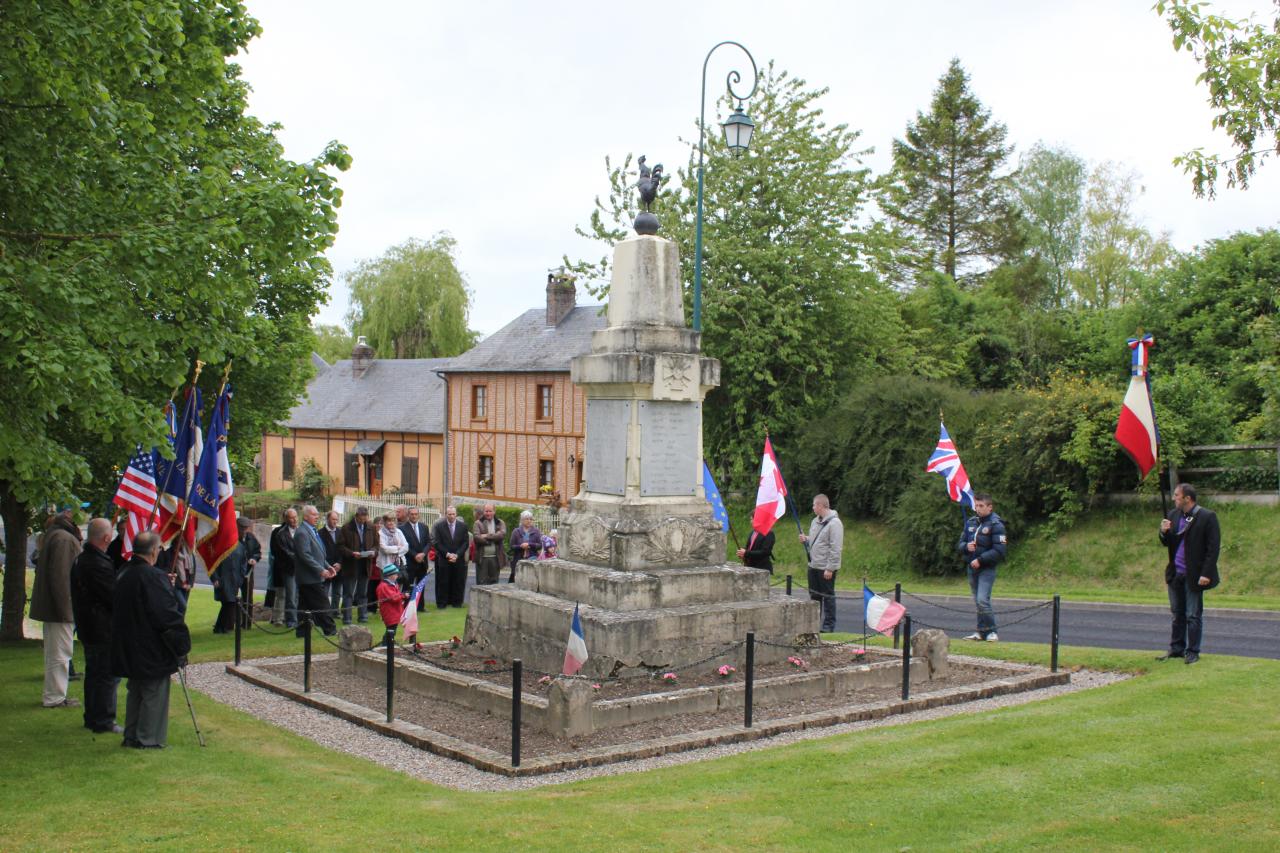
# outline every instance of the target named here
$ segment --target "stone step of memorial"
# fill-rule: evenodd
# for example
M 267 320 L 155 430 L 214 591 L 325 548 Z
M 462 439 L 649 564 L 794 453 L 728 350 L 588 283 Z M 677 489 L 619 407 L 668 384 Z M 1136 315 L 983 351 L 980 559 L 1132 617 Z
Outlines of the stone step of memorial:
M 728 602 L 764 601 L 769 598 L 769 574 L 764 571 L 731 564 L 691 568 L 651 569 L 641 572 L 626 572 L 560 559 L 521 561 L 516 568 L 516 587 L 597 608 L 616 611 L 631 611 L 701 604 L 716 604 Z
M 755 657 L 762 662 L 786 658 L 794 641 L 813 641 L 818 620 L 818 605 L 806 599 L 790 597 L 779 591 L 764 598 L 630 610 L 605 609 L 581 603 L 580 615 L 589 657 L 583 673 L 590 676 L 649 676 L 654 670 L 685 667 L 716 655 L 717 660 L 704 662 L 701 668 L 709 669 L 723 662 L 743 663 L 742 644 L 748 631 L 754 631 L 759 642 Z M 559 672 L 563 661 L 576 600 L 512 586 L 475 587 L 463 640 L 466 653 L 505 660 L 520 656 L 529 668 L 545 672 Z

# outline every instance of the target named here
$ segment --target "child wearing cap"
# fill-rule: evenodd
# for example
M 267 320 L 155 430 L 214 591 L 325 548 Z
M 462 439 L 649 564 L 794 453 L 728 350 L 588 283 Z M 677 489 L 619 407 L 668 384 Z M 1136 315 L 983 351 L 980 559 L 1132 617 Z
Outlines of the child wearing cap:
M 399 567 L 393 564 L 388 564 L 382 568 L 380 581 L 376 589 L 376 595 L 381 617 L 389 633 L 393 634 L 400 623 L 406 602 L 409 597 L 408 593 L 402 592 L 398 584 Z

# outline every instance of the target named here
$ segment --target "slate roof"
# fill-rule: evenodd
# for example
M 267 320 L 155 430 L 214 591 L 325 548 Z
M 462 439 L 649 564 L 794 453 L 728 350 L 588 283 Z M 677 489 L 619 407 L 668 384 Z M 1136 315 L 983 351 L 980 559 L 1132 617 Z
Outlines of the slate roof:
M 448 373 L 500 372 L 568 372 L 571 358 L 590 352 L 591 333 L 608 325 L 601 305 L 576 306 L 555 326 L 546 326 L 546 307 L 530 309 L 468 351 L 450 360 L 444 370 Z
M 307 397 L 294 407 L 285 423 L 288 428 L 319 429 L 349 429 L 444 434 L 444 383 L 435 371 L 445 366 L 450 358 L 428 359 L 373 359 L 363 377 L 353 376 L 351 360 L 337 361 L 315 377 L 307 386 Z

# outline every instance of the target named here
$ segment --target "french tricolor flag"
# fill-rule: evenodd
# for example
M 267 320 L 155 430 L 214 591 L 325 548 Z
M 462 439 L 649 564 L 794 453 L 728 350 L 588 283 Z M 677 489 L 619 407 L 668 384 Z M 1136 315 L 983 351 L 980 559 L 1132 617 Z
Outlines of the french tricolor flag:
M 886 635 L 891 634 L 894 628 L 906 613 L 904 606 L 900 603 L 876 594 L 864 584 L 864 595 L 865 623 L 874 630 Z
M 1156 343 L 1150 334 L 1128 340 L 1128 345 L 1132 351 L 1131 378 L 1124 400 L 1114 437 L 1139 468 L 1140 478 L 1144 478 L 1157 463 L 1159 447 L 1159 437 L 1150 390 L 1148 374 L 1148 362 L 1150 349 Z
M 562 671 L 564 675 L 571 676 L 576 674 L 582 667 L 588 659 L 588 654 L 579 614 L 579 607 L 576 603 Z

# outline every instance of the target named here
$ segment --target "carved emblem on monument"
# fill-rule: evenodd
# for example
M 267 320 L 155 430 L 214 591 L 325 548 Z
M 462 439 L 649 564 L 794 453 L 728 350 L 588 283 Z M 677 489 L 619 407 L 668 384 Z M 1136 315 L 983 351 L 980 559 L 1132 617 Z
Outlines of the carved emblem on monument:
M 642 559 L 658 564 L 687 563 L 692 559 L 705 558 L 711 539 L 708 528 L 704 525 L 687 518 L 667 518 L 648 532 Z
M 690 364 L 669 359 L 664 361 L 663 368 L 663 379 L 667 386 L 673 390 L 679 392 L 686 390 L 692 380 L 690 374 Z
M 609 531 L 598 517 L 573 514 L 568 521 L 572 531 L 569 546 L 570 555 L 580 559 L 607 563 L 611 556 L 611 547 Z

